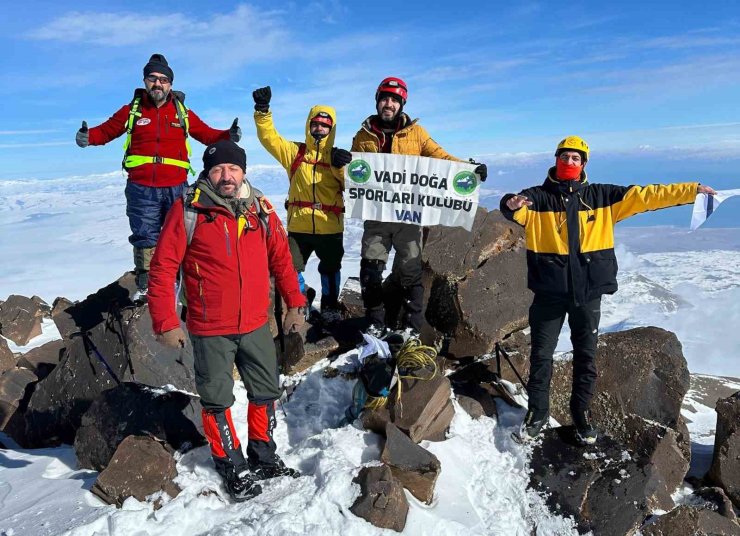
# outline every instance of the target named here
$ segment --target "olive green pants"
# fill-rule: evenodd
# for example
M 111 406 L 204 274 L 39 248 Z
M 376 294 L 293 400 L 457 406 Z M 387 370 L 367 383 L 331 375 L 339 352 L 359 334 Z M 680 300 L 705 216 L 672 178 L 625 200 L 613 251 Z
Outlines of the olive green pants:
M 223 410 L 232 406 L 235 400 L 233 394 L 234 382 L 232 374 L 235 363 L 246 389 L 249 401 L 262 404 L 278 399 L 280 395 L 279 376 L 275 346 L 267 323 L 261 327 L 249 333 L 233 335 L 215 336 L 206 336 L 190 335 L 193 346 L 196 389 L 204 409 L 211 411 Z

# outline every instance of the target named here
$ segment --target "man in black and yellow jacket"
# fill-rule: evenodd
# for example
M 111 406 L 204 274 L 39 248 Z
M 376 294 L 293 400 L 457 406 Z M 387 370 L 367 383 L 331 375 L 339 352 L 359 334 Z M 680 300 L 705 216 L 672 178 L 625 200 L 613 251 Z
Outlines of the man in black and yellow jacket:
M 601 300 L 602 294 L 613 294 L 617 289 L 617 262 L 614 250 L 614 224 L 638 213 L 680 205 L 693 203 L 697 193 L 715 194 L 713 189 L 695 182 L 664 185 L 628 186 L 588 183 L 584 169 L 589 157 L 589 146 L 579 137 L 571 136 L 562 140 L 556 149 L 556 165 L 550 169 L 543 185 L 526 189 L 516 195 L 508 194 L 502 198 L 500 208 L 504 216 L 524 227 L 527 247 L 528 286 L 535 294 L 529 313 L 531 336 L 530 372 L 527 387 L 529 408 L 519 435 L 525 440 L 535 437 L 549 418 L 549 394 L 553 355 L 566 314 L 569 320 L 573 350 L 573 378 L 570 407 L 578 441 L 583 444 L 594 444 L 598 434 L 591 424 L 589 409 L 595 386 L 597 373 L 595 363 Z

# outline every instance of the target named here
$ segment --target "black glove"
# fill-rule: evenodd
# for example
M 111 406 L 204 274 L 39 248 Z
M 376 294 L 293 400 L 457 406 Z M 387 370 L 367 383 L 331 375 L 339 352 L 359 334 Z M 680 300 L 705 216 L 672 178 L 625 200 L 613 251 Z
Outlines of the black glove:
M 253 98 L 255 102 L 255 111 L 266 112 L 269 110 L 269 105 L 271 98 L 271 90 L 270 85 L 253 91 Z
M 477 162 L 475 162 L 472 158 L 468 160 L 472 164 L 476 164 L 477 166 L 474 171 L 480 178 L 480 182 L 485 182 L 487 177 L 487 164 L 480 164 Z
M 82 121 L 82 126 L 78 131 L 76 135 L 76 142 L 78 146 L 83 148 L 89 146 L 89 138 L 88 127 L 86 121 Z
M 348 164 L 352 161 L 352 156 L 350 152 L 346 150 L 340 148 L 334 147 L 331 151 L 331 165 L 337 168 L 341 168 Z
M 235 118 L 229 130 L 230 140 L 234 142 L 240 141 L 242 134 L 241 129 L 238 125 L 238 118 Z

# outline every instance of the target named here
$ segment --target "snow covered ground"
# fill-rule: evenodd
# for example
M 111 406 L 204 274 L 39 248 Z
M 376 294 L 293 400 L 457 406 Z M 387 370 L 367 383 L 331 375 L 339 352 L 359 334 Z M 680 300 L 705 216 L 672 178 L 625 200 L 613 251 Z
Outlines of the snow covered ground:
M 381 446 L 376 435 L 338 424 L 351 397 L 352 382 L 340 378 L 323 378 L 324 361 L 307 374 L 293 396 L 279 412 L 276 438 L 281 456 L 305 475 L 298 480 L 278 479 L 265 484 L 263 495 L 239 505 L 225 501 L 206 447 L 190 452 L 178 459 L 180 495 L 155 513 L 150 504 L 129 499 L 121 510 L 101 504 L 89 491 L 97 473 L 77 470 L 73 448 L 0 451 L 0 535 L 259 534 L 373 534 L 383 533 L 347 511 L 360 489 L 350 482 L 361 466 L 378 460 Z M 694 233 L 674 228 L 622 228 L 617 235 L 621 291 L 603 300 L 602 331 L 619 330 L 641 325 L 656 325 L 674 331 L 680 339 L 691 371 L 739 377 L 740 319 L 740 241 L 737 230 L 702 229 Z M 0 181 L 0 237 L 3 254 L 0 264 L 0 299 L 10 294 L 38 295 L 50 302 L 59 295 L 78 300 L 115 279 L 132 266 L 121 174 L 42 180 Z M 512 442 L 509 435 L 522 419 L 522 411 L 499 405 L 500 418 L 473 421 L 457 408 L 447 441 L 423 444 L 443 462 L 433 505 L 420 504 L 409 495 L 411 506 L 406 531 L 410 534 L 486 534 L 529 535 L 534 527 L 542 534 L 575 534 L 572 521 L 549 514 L 540 497 L 526 489 L 528 450 Z M 686 402 L 697 411 L 685 410 L 694 443 L 710 446 L 713 439 L 714 413 L 693 390 Z M 283 171 L 275 166 L 262 166 L 249 170 L 254 184 L 272 198 L 280 212 L 286 186 Z M 343 278 L 358 274 L 361 222 L 348 221 Z M 246 440 L 246 394 L 237 386 L 235 415 L 239 437 Z M 12 348 L 22 352 L 59 336 L 46 324 L 42 335 L 23 348 Z M 309 284 L 319 287 L 314 258 L 306 271 Z M 568 350 L 567 328 L 558 350 Z M 485 198 L 488 206 L 495 206 L 495 192 Z

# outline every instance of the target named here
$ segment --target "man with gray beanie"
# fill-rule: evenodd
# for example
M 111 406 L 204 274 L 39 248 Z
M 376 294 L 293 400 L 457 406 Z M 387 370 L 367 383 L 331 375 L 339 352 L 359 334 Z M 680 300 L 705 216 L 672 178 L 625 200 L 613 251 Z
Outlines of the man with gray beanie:
M 270 276 L 274 277 L 276 288 L 289 308 L 283 324 L 285 331 L 295 331 L 303 324 L 305 299 L 301 293 L 289 250 L 287 235 L 270 202 L 245 179 L 246 153 L 237 145 L 227 139 L 208 146 L 203 156 L 204 170 L 183 199 L 176 200 L 165 221 L 151 267 L 148 300 L 154 333 L 162 344 L 175 348 L 185 347 L 185 335 L 175 308 L 175 281 L 181 266 L 187 301 L 186 325 L 193 347 L 196 388 L 201 400 L 204 431 L 210 444 L 215 466 L 232 498 L 237 501 L 247 500 L 262 491 L 256 480 L 284 476 L 298 477 L 298 472 L 287 467 L 277 454 L 273 434 L 275 423 L 275 401 L 280 397 L 276 352 L 268 322 Z M 234 402 L 232 372 L 235 363 L 250 400 L 247 407 L 248 438 L 245 458 L 232 421 L 231 408 Z
M 206 145 L 221 140 L 239 141 L 241 132 L 236 118 L 229 130 L 217 130 L 210 127 L 184 105 L 185 93 L 171 90 L 175 75 L 163 54 L 153 54 L 143 69 L 144 88 L 136 88 L 132 102 L 123 106 L 105 122 L 89 129 L 85 120 L 76 135 L 76 143 L 83 148 L 89 145 L 104 145 L 126 133 L 122 167 L 129 174 L 125 191 L 127 202 L 126 210 L 132 234 L 128 239 L 133 246 L 137 291 L 133 301 L 145 302 L 147 293 L 149 267 L 165 216 L 175 200 L 181 197 L 187 182 L 188 172 L 193 172 L 189 158 L 191 154 L 189 136 Z

